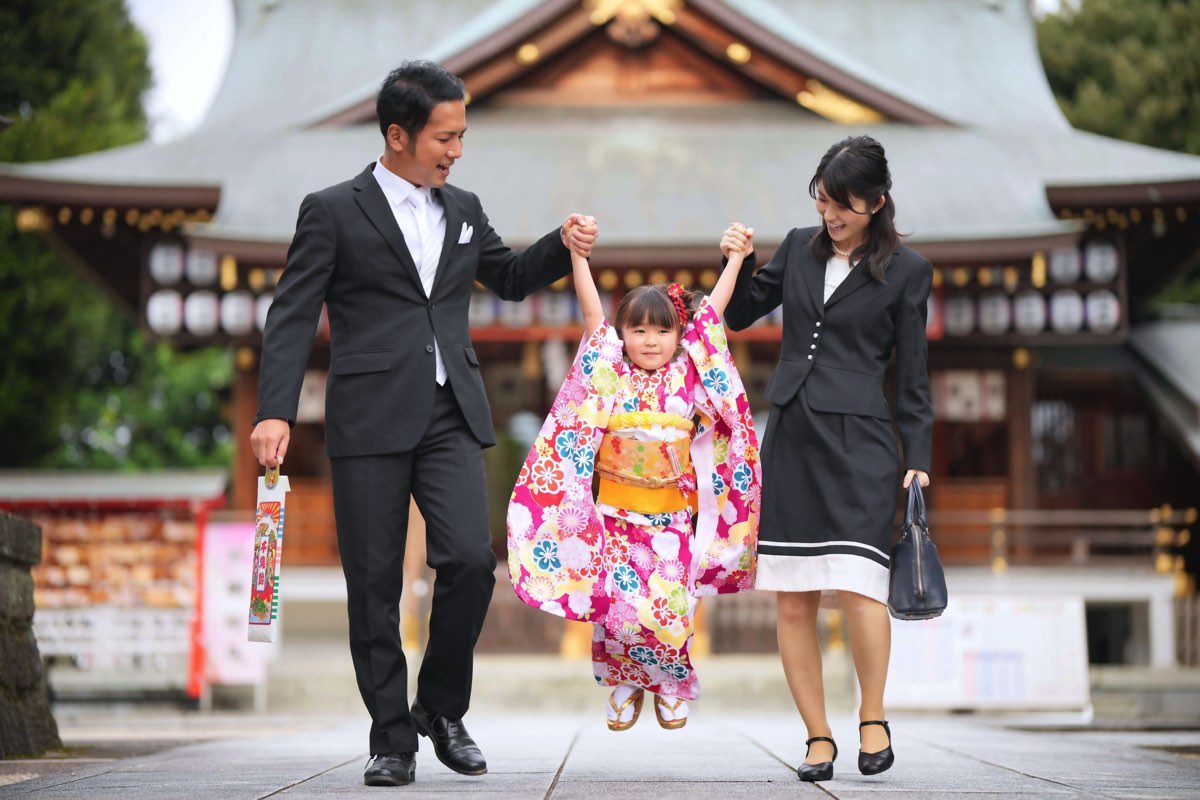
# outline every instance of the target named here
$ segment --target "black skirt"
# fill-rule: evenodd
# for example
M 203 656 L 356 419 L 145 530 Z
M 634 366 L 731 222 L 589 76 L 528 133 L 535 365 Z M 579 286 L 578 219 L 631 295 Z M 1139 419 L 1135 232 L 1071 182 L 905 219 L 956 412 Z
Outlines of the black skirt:
M 898 447 L 890 421 L 875 417 L 816 412 L 808 404 L 804 385 L 789 404 L 772 409 L 762 447 L 763 493 L 756 588 L 777 591 L 846 590 L 887 603 L 889 549 L 901 478 Z

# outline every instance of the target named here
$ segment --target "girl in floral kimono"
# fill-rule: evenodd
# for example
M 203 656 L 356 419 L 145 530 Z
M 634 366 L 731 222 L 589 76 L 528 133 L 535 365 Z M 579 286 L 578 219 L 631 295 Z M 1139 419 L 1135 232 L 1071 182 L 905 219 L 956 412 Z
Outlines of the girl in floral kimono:
M 653 693 L 657 720 L 664 729 L 683 728 L 699 688 L 689 653 L 699 596 L 752 590 L 761 483 L 758 449 L 746 395 L 732 359 L 720 317 L 731 295 L 743 256 L 732 254 L 709 299 L 674 284 L 637 287 L 623 298 L 612 325 L 607 321 L 586 259 L 573 252 L 573 275 L 585 331 L 578 354 L 523 466 L 509 505 L 507 520 L 510 576 L 516 593 L 527 604 L 564 618 L 594 624 L 592 656 L 596 682 L 613 689 L 607 703 L 608 726 L 613 731 L 628 730 L 638 719 L 646 692 Z

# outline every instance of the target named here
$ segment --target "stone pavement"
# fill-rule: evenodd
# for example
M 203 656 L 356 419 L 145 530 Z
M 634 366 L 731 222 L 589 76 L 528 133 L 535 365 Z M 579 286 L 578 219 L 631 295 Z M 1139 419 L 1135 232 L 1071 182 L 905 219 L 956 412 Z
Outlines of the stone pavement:
M 793 771 L 803 756 L 803 729 L 791 709 L 743 715 L 709 711 L 697 702 L 687 728 L 668 732 L 657 727 L 649 703 L 633 730 L 612 734 L 604 725 L 602 712 L 522 714 L 492 710 L 471 713 L 466 722 L 489 760 L 490 774 L 479 778 L 461 777 L 438 764 L 426 739 L 418 760 L 416 784 L 400 788 L 370 788 L 362 785 L 367 724 L 364 717 L 269 716 L 235 713 L 149 715 L 144 712 L 88 714 L 59 720 L 68 753 L 48 772 L 45 762 L 0 762 L 10 770 L 0 783 L 21 778 L 11 768 L 42 776 L 0 785 L 0 798 L 187 798 L 191 800 L 242 798 L 408 797 L 601 799 L 652 798 L 836 798 L 847 800 L 962 798 L 1200 798 L 1200 725 L 1158 730 L 1087 730 L 1047 716 L 893 715 L 897 765 L 884 775 L 864 777 L 855 770 L 856 730 L 853 719 L 843 714 L 834 720 L 834 733 L 842 748 L 832 781 L 814 785 L 799 783 Z

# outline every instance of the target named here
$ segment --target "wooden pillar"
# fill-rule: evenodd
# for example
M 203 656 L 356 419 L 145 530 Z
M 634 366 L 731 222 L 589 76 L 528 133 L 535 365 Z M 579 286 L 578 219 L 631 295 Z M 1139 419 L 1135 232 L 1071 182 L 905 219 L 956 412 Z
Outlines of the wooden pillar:
M 239 347 L 235 355 L 236 373 L 233 390 L 233 432 L 235 439 L 235 450 L 233 470 L 232 510 L 252 511 L 257 503 L 256 479 L 260 471 L 260 467 L 250 447 L 250 438 L 257 409 L 258 385 L 258 352 L 251 347 Z
M 1006 407 L 1008 422 L 1008 443 L 1009 507 L 1016 509 L 1030 509 L 1036 506 L 1036 466 L 1033 455 L 1032 410 L 1035 397 L 1033 372 L 1030 352 L 1022 347 L 1013 352 L 1013 366 L 1007 373 Z M 1029 550 L 1028 531 L 1010 527 L 1007 534 L 1013 538 L 1011 544 L 1020 558 L 1027 557 Z

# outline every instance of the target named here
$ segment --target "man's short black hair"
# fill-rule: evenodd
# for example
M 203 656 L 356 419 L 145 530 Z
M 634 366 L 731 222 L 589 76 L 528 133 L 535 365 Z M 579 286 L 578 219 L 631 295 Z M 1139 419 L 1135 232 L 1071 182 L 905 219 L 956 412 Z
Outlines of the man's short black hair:
M 444 102 L 464 99 L 466 90 L 463 81 L 440 65 L 426 60 L 405 61 L 392 71 L 382 83 L 377 100 L 377 113 L 381 131 L 386 139 L 388 129 L 392 124 L 399 125 L 412 139 L 426 125 L 434 107 Z

